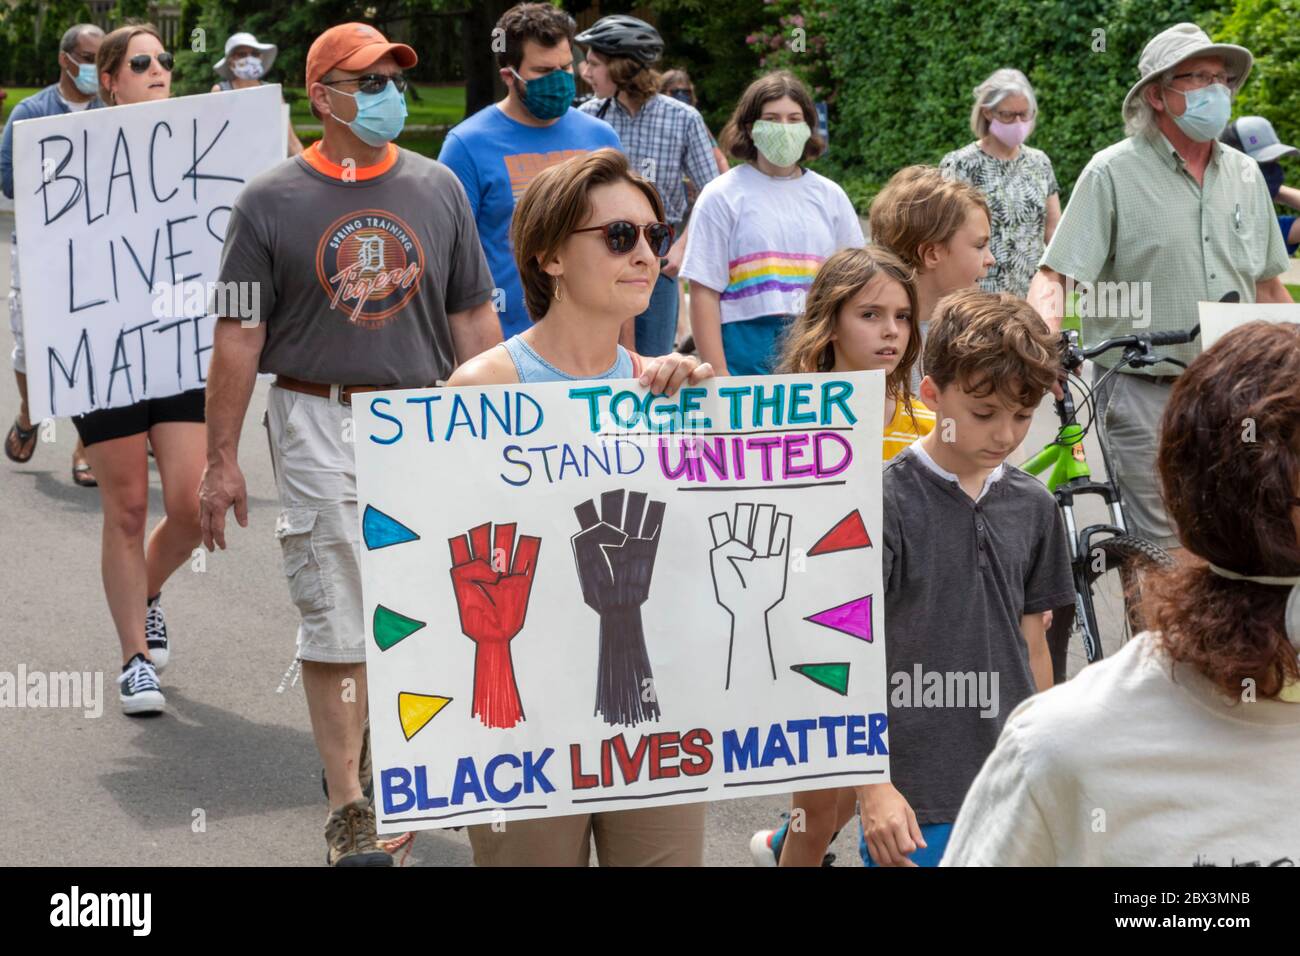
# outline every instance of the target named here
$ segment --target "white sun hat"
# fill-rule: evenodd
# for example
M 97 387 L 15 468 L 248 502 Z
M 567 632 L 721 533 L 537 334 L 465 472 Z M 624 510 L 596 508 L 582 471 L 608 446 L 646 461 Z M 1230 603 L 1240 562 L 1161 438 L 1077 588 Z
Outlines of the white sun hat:
M 240 47 L 247 47 L 258 50 L 261 55 L 264 75 L 270 72 L 273 63 L 278 52 L 278 47 L 274 44 L 261 44 L 253 34 L 246 32 L 239 32 L 230 36 L 226 42 L 224 49 L 225 56 L 214 65 L 214 71 L 224 79 L 229 80 L 233 79 L 228 62 L 231 51 Z
M 1226 71 L 1236 78 L 1233 87 L 1234 92 L 1243 86 L 1253 66 L 1253 56 L 1246 48 L 1231 44 L 1217 44 L 1196 24 L 1184 22 L 1170 27 L 1148 41 L 1140 57 L 1138 70 L 1140 78 L 1127 94 L 1123 104 L 1123 115 L 1127 121 L 1135 113 L 1142 89 L 1155 80 L 1165 71 L 1190 58 L 1204 56 L 1216 56 L 1224 59 Z

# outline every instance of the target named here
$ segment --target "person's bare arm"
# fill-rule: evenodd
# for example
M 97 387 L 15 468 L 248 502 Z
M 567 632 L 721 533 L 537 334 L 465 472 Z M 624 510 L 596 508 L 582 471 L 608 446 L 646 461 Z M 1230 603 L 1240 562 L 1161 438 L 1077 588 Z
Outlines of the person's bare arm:
M 1021 631 L 1029 651 L 1029 663 L 1038 691 L 1049 689 L 1053 684 L 1053 671 L 1049 648 L 1046 639 L 1046 627 L 1043 613 L 1022 615 Z
M 1279 188 L 1275 201 L 1279 204 L 1294 210 L 1300 211 L 1300 189 L 1293 187 L 1284 185 Z
M 711 365 L 718 376 L 729 375 L 724 355 L 721 327 L 720 292 L 704 286 L 697 281 L 692 281 L 690 296 L 691 325 L 697 351 L 702 361 Z
M 288 156 L 291 157 L 299 154 L 304 151 L 304 147 L 300 140 L 297 136 L 293 126 L 292 118 L 288 122 L 287 144 L 288 142 Z
M 1282 280 L 1281 276 L 1277 276 L 1270 279 L 1256 282 L 1256 302 L 1261 303 L 1273 303 L 1288 304 L 1294 301 Z
M 218 319 L 214 329 L 212 353 L 206 388 L 207 462 L 199 489 L 201 534 L 204 546 L 211 552 L 215 546 L 225 550 L 226 511 L 233 506 L 240 527 L 247 527 L 247 489 L 237 460 L 239 438 L 254 386 L 260 357 L 266 338 L 266 327 L 261 322 L 244 327 L 238 319 Z
M 489 298 L 482 303 L 469 309 L 450 314 L 448 317 L 458 366 L 491 348 L 503 340 L 499 318 Z
M 507 384 L 514 384 L 519 382 L 518 373 L 510 356 L 505 348 L 490 347 L 482 353 L 463 362 L 454 372 L 446 384 L 450 387 Z
M 1059 194 L 1054 193 L 1048 197 L 1046 207 L 1045 231 L 1044 240 L 1045 246 L 1050 244 L 1062 214 Z
M 1031 283 L 1026 298 L 1044 320 L 1053 334 L 1059 333 L 1064 312 L 1065 289 L 1064 284 L 1065 277 L 1046 266 L 1040 266 Z
M 662 274 L 672 278 L 677 276 L 683 261 L 689 226 L 685 226 L 680 234 L 675 240 L 669 250 L 662 268 Z

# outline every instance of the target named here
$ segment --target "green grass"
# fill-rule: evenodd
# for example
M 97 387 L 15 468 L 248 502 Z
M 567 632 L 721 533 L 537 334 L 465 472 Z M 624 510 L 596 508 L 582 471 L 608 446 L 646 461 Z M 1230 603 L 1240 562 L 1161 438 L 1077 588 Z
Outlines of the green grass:
M 1296 302 L 1300 303 L 1300 285 L 1287 285 L 1286 287 L 1290 293 L 1293 300 Z

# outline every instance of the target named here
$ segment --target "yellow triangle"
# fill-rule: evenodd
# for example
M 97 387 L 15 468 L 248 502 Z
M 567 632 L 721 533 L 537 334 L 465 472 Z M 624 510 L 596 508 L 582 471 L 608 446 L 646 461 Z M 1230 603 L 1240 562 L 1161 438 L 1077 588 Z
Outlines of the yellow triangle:
M 453 699 L 449 697 L 403 692 L 399 692 L 398 697 L 399 718 L 405 737 L 408 741 L 417 733 Z

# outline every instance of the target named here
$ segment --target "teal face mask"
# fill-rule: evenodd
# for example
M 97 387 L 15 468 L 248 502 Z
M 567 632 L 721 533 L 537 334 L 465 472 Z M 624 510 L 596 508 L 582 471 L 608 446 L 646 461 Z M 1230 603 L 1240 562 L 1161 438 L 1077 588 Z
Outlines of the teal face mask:
M 346 124 L 358 138 L 370 146 L 379 147 L 397 138 L 403 128 L 408 111 L 404 96 L 390 79 L 381 92 L 372 94 L 361 92 L 350 94 L 340 90 L 335 91 L 354 98 L 358 106 L 356 118 Z
M 1185 112 L 1180 116 L 1172 116 L 1175 123 L 1189 138 L 1199 142 L 1206 142 L 1216 139 L 1227 125 L 1231 114 L 1231 94 L 1226 86 L 1216 83 L 1201 89 L 1183 93 L 1186 105 Z
M 540 120 L 554 120 L 564 115 L 571 106 L 576 89 L 573 75 L 567 71 L 558 69 L 541 77 L 526 81 L 511 67 L 511 72 L 523 88 L 523 101 L 526 108 L 533 116 Z
M 79 63 L 76 75 L 69 71 L 69 75 L 72 79 L 77 90 L 83 94 L 90 95 L 98 92 L 98 77 L 95 64 Z

